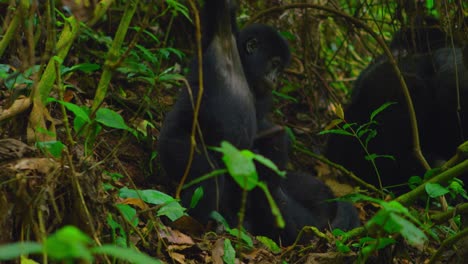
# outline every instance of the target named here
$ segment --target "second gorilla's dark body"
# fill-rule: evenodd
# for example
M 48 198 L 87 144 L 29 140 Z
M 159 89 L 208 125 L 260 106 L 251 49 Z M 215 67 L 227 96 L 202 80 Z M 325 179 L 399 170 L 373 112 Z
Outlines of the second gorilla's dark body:
M 461 48 L 444 48 L 446 37 L 442 31 L 432 28 L 427 29 L 423 27 L 415 32 L 415 37 L 408 31 L 398 32 L 392 42 L 391 47 L 410 92 L 417 117 L 421 147 L 429 163 L 434 164 L 439 160 L 447 160 L 454 154 L 457 146 L 468 138 L 468 69 L 463 65 Z M 351 101 L 345 111 L 345 118 L 348 123 L 356 122 L 361 125 L 369 120 L 371 112 L 386 102 L 397 102 L 378 115 L 376 119 L 378 123 L 376 137 L 370 141 L 368 147 L 369 153 L 392 155 L 395 160 L 381 158 L 376 160 L 384 188 L 388 186 L 405 184 L 412 175 L 423 176 L 425 170 L 415 157 L 414 153 L 408 112 L 398 79 L 387 58 L 382 55 L 361 73 L 355 84 Z M 349 169 L 368 182 L 378 186 L 377 176 L 370 162 L 364 159 L 365 152 L 355 138 L 332 135 L 329 140 L 327 151 L 327 157 Z M 461 111 L 457 113 L 456 89 L 459 87 L 461 104 Z

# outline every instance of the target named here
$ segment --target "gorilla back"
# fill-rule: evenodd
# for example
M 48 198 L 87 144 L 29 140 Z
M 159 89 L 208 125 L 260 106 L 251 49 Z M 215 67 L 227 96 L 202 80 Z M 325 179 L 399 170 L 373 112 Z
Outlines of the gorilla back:
M 239 55 L 233 30 L 236 26 L 231 24 L 230 11 L 231 4 L 229 0 L 206 0 L 204 8 L 205 19 L 203 57 L 202 69 L 204 78 L 203 83 L 204 91 L 202 96 L 198 119 L 199 129 L 196 136 L 197 146 L 189 174 L 188 181 L 208 173 L 217 168 L 221 161 L 219 155 L 205 148 L 205 146 L 219 146 L 222 140 L 228 141 L 238 148 L 250 148 L 256 132 L 256 124 L 254 100 L 245 77 Z M 194 103 L 197 99 L 199 88 L 198 68 L 196 61 L 192 66 L 188 81 L 191 87 L 191 93 L 184 88 L 172 110 L 166 117 L 160 135 L 158 146 L 162 166 L 169 176 L 176 181 L 180 180 L 188 163 L 191 138 L 191 130 L 194 114 Z M 215 180 L 211 180 L 201 183 L 204 189 L 204 195 L 197 208 L 191 214 L 203 223 L 207 222 L 211 211 L 219 209 L 219 202 L 223 203 L 224 175 Z M 182 192 L 182 201 L 184 205 L 188 206 L 192 192 L 198 185 Z

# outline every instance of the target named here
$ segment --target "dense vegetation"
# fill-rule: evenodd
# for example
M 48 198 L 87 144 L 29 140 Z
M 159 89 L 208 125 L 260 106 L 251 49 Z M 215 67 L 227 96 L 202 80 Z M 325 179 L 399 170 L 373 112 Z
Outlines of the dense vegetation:
M 190 0 L 142 1 L 58 1 L 0 0 L 0 123 L 0 260 L 33 259 L 40 262 L 77 260 L 107 262 L 234 263 L 235 258 L 251 263 L 333 263 L 374 261 L 380 263 L 462 262 L 467 253 L 466 193 L 461 181 L 446 181 L 467 172 L 466 146 L 462 145 L 450 161 L 412 180 L 413 190 L 397 196 L 357 180 L 354 174 L 322 157 L 329 133 L 347 134 L 346 125 L 340 132 L 334 128 L 347 117 L 342 105 L 349 103 L 354 81 L 373 59 L 388 51 L 388 44 L 396 32 L 422 14 L 437 18 L 441 29 L 466 50 L 468 45 L 467 5 L 461 1 L 374 1 L 352 0 L 318 1 L 240 1 L 238 16 L 239 27 L 258 22 L 275 26 L 289 42 L 293 55 L 292 62 L 274 93 L 274 121 L 285 126 L 294 144 L 289 167 L 316 174 L 330 186 L 337 195 L 354 202 L 364 226 L 347 232 L 335 229 L 332 233 L 306 227 L 303 233 L 315 233 L 313 241 L 284 248 L 265 237 L 253 237 L 238 227 L 225 227 L 222 233 L 208 232 L 196 221 L 184 215 L 184 210 L 174 197 L 175 187 L 160 169 L 156 145 L 164 116 L 174 103 L 181 88 L 185 90 L 187 69 L 199 46 L 196 40 L 201 27 L 198 21 L 200 1 Z M 435 176 L 430 183 L 420 185 L 422 177 Z M 388 106 L 376 109 L 370 121 Z M 223 149 L 231 155 L 240 155 L 237 150 Z M 240 166 L 232 161 L 228 166 Z M 463 64 L 468 67 L 466 55 Z M 222 222 L 222 215 L 215 218 Z

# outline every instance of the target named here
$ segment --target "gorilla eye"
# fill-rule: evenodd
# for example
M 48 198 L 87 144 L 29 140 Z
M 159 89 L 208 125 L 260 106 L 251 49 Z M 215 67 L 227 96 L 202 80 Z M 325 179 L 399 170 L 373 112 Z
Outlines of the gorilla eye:
M 250 54 L 254 52 L 258 47 L 258 40 L 256 38 L 252 38 L 248 40 L 246 44 L 246 47 L 245 47 L 248 54 Z

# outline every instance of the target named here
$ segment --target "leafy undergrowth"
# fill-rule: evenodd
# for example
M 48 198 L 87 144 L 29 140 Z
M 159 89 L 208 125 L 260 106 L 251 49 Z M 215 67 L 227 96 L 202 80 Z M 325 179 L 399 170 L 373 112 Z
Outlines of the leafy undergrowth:
M 223 224 L 222 216 L 214 216 L 224 231 L 202 226 L 184 213 L 184 209 L 172 195 L 176 187 L 160 170 L 155 146 L 164 114 L 172 107 L 180 86 L 185 87 L 184 78 L 191 55 L 195 49 L 192 10 L 181 1 L 101 1 L 97 6 L 95 1 L 66 1 L 51 7 L 52 1 L 38 5 L 25 1 L 0 1 L 0 13 L 4 14 L 0 50 L 0 215 L 0 261 L 18 259 L 43 263 L 48 261 L 67 262 L 77 261 L 107 263 L 123 261 L 138 263 L 307 263 L 394 263 L 463 262 L 468 249 L 462 214 L 466 214 L 466 205 L 459 202 L 465 194 L 456 182 L 446 188 L 435 183 L 436 179 L 466 168 L 464 159 L 454 163 L 430 182 L 392 200 L 377 190 L 367 191 L 336 181 L 338 175 L 348 174 L 315 154 L 322 152 L 327 137 L 317 135 L 341 112 L 337 102 L 347 102 L 351 82 L 375 54 L 368 51 L 381 50 L 374 40 L 362 32 L 357 32 L 338 17 L 325 16 L 314 9 L 314 21 L 304 20 L 303 9 L 294 9 L 279 19 L 275 16 L 259 18 L 261 22 L 275 24 L 289 40 L 296 58 L 283 78 L 281 87 L 274 93 L 276 122 L 287 127 L 296 147 L 291 157 L 293 169 L 313 172 L 328 183 L 338 196 L 346 195 L 358 209 L 363 227 L 347 232 L 337 230 L 326 232 L 308 227 L 300 235 L 313 234 L 313 238 L 288 247 L 278 245 L 268 238 L 252 236 L 241 229 Z M 344 12 L 361 16 L 362 21 L 385 20 L 383 37 L 387 38 L 394 22 L 390 14 L 382 11 L 382 17 L 369 17 L 366 12 L 360 13 L 347 5 L 347 1 L 339 1 Z M 270 4 L 242 2 L 239 18 L 241 25 Z M 228 149 L 228 169 L 236 159 L 247 164 L 256 158 L 251 152 Z M 449 202 L 448 212 L 442 210 L 441 195 L 447 195 Z M 254 178 L 248 188 L 266 188 Z M 460 157 L 466 157 L 464 148 L 459 148 Z M 340 133 L 353 134 L 344 126 Z M 387 10 L 384 4 L 373 7 Z M 440 171 L 427 173 L 434 176 Z M 249 170 L 246 175 L 256 174 Z

